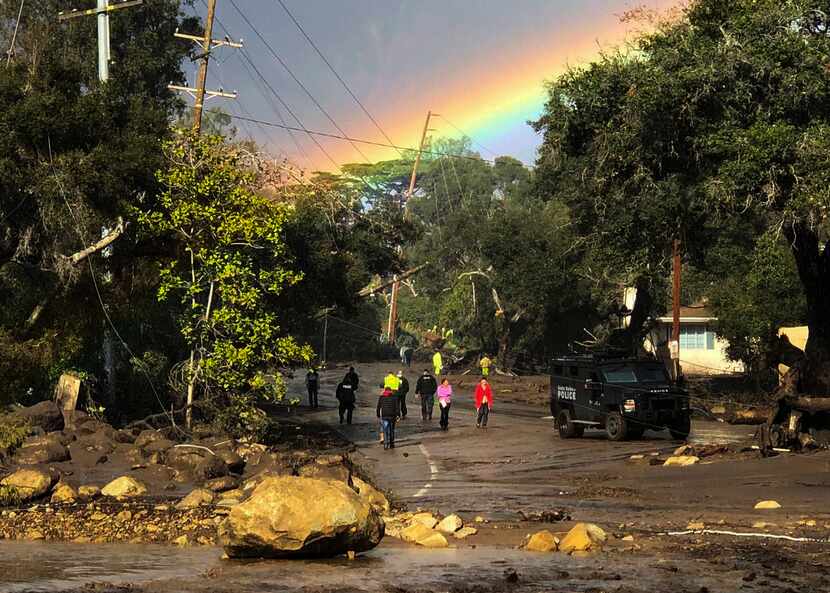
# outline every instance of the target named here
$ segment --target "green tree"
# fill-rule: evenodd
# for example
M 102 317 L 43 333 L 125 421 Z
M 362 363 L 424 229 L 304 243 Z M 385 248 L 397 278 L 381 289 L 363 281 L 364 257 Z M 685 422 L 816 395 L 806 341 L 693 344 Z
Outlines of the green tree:
M 537 128 L 546 134 L 538 165 L 551 195 L 565 192 L 573 204 L 595 214 L 594 224 L 611 244 L 625 240 L 615 251 L 633 258 L 642 250 L 650 264 L 664 262 L 666 239 L 679 235 L 693 254 L 706 248 L 706 240 L 695 235 L 710 216 L 733 216 L 756 221 L 763 231 L 783 235 L 794 256 L 807 306 L 807 319 L 810 329 L 803 389 L 825 393 L 830 391 L 830 285 L 830 252 L 822 238 L 826 229 L 829 178 L 823 164 L 830 146 L 830 79 L 826 76 L 830 42 L 827 3 L 808 0 L 698 0 L 679 18 L 640 38 L 636 53 L 607 56 L 584 70 L 572 72 L 551 87 L 551 98 Z M 626 220 L 635 220 L 643 214 L 640 239 Z M 632 214 L 619 222 L 627 203 Z M 589 224 L 590 215 L 576 216 Z M 585 181 L 578 178 L 579 164 Z
M 225 143 L 220 136 L 200 137 L 185 133 L 164 145 L 169 165 L 157 174 L 163 189 L 156 205 L 138 216 L 145 231 L 157 239 L 173 239 L 179 247 L 177 254 L 162 266 L 158 298 L 175 304 L 182 335 L 192 352 L 184 369 L 188 384 L 187 405 L 193 405 L 197 389 L 204 395 L 223 428 L 238 433 L 260 428 L 264 418 L 254 405 L 259 401 L 280 401 L 285 392 L 279 369 L 308 362 L 312 355 L 310 348 L 299 344 L 282 330 L 282 320 L 276 302 L 282 292 L 302 279 L 294 269 L 284 238 L 286 222 L 294 214 L 290 206 L 263 198 L 255 192 L 258 184 L 250 163 L 246 163 L 247 151 Z

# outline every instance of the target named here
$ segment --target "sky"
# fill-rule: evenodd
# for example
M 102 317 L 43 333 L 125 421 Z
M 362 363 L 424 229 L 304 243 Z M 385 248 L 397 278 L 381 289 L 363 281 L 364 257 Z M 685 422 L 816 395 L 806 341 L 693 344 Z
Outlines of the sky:
M 441 115 L 430 120 L 431 136 L 469 136 L 482 156 L 510 155 L 532 165 L 540 139 L 527 122 L 540 114 L 546 98 L 545 83 L 572 67 L 583 65 L 629 38 L 636 25 L 620 23 L 619 14 L 640 4 L 666 10 L 673 0 L 281 0 L 390 139 L 398 146 L 417 147 L 428 110 Z M 212 53 L 207 88 L 239 91 L 238 99 L 213 98 L 207 103 L 239 116 L 339 135 L 338 127 L 350 137 L 384 144 L 388 142 L 312 47 L 276 0 L 218 0 L 214 38 L 243 39 L 244 50 L 223 47 Z M 394 148 L 360 144 L 329 138 L 318 138 L 322 150 L 303 132 L 290 133 L 274 127 L 236 120 L 240 135 L 253 138 L 270 152 L 288 158 L 305 169 L 333 170 L 345 163 L 386 160 L 399 156 Z M 196 64 L 186 64 L 188 83 L 195 84 Z M 204 17 L 204 0 L 195 0 L 194 10 Z M 306 89 L 306 93 L 281 63 L 280 58 Z

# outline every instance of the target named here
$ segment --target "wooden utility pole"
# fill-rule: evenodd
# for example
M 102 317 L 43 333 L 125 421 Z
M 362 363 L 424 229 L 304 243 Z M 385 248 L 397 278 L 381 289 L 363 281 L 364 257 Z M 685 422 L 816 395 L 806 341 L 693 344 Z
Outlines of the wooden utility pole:
M 109 0 L 97 0 L 97 5 L 95 9 L 81 10 L 75 9 L 58 13 L 58 20 L 66 20 L 83 16 L 97 15 L 98 30 L 98 73 L 100 82 L 105 82 L 109 79 L 110 43 L 109 12 L 143 4 L 143 0 L 127 0 L 110 4 Z
M 673 243 L 673 313 L 672 336 L 672 344 L 670 348 L 672 363 L 673 380 L 678 381 L 681 375 L 680 360 L 680 310 L 681 288 L 681 273 L 680 240 L 676 238 Z
M 176 37 L 193 41 L 200 45 L 201 52 L 197 57 L 201 62 L 197 78 L 196 88 L 187 87 L 170 84 L 168 89 L 185 92 L 194 97 L 193 119 L 193 130 L 198 134 L 201 130 L 202 116 L 205 98 L 220 97 L 234 99 L 239 95 L 235 92 L 226 92 L 222 89 L 215 91 L 206 90 L 207 73 L 210 54 L 213 49 L 220 46 L 243 48 L 242 40 L 234 42 L 227 38 L 218 41 L 212 38 L 213 25 L 215 18 L 216 0 L 208 0 L 208 9 L 205 28 L 203 36 L 180 33 L 177 29 L 174 35 Z
M 406 215 L 408 211 L 408 202 L 412 195 L 416 184 L 417 172 L 429 128 L 430 119 L 435 115 L 439 115 L 428 111 L 421 137 L 418 150 L 413 166 L 408 189 L 404 196 L 403 207 Z M 390 311 L 387 328 L 388 343 L 394 344 L 396 340 L 397 316 L 397 301 L 400 288 L 400 280 L 396 274 L 393 279 L 390 307 Z

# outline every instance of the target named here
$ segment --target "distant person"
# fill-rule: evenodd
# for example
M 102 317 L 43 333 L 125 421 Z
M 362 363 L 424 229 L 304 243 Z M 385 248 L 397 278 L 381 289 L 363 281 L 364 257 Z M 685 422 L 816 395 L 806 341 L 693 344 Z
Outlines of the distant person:
M 384 450 L 393 449 L 395 437 L 395 426 L 399 412 L 399 400 L 393 391 L 388 388 L 384 388 L 378 400 L 376 410 L 377 416 L 380 420 L 382 425 Z
M 305 382 L 308 391 L 309 401 L 309 407 L 313 409 L 318 408 L 319 375 L 315 368 L 310 368 L 306 375 Z
M 401 370 L 397 374 L 399 381 L 399 386 L 397 392 L 400 407 L 401 417 L 402 420 L 406 418 L 407 414 L 406 400 L 410 387 L 409 383 Z
M 492 364 L 491 358 L 490 360 L 486 354 L 480 359 L 479 364 L 481 371 L 481 375 L 485 378 L 489 376 L 490 368 Z
M 355 370 L 354 366 L 350 366 L 349 369 L 344 378 L 344 381 L 347 381 L 352 387 L 355 392 L 359 389 L 359 377 Z
M 491 387 L 485 377 L 482 377 L 475 391 L 475 405 L 477 412 L 477 417 L 476 428 L 486 428 L 490 410 L 492 409 L 493 401 L 493 396 Z
M 345 418 L 347 424 L 351 424 L 356 400 L 356 395 L 352 385 L 345 379 L 338 384 L 336 391 L 336 398 L 339 403 L 339 418 L 340 424 L 343 424 Z
M 452 388 L 447 378 L 443 378 L 437 389 L 437 397 L 441 415 L 440 421 L 440 425 L 443 431 L 448 430 L 449 414 L 452 401 Z
M 434 373 L 436 377 L 441 375 L 443 368 L 443 361 L 442 356 L 439 350 L 436 350 L 432 358 L 433 366 Z
M 410 346 L 405 346 L 403 352 L 403 364 L 405 364 L 407 368 L 411 368 L 412 359 L 413 355 L 413 348 Z
M 390 370 L 385 376 L 381 385 L 382 388 L 388 388 L 397 394 L 397 392 L 400 386 L 400 380 L 398 376 L 395 372 Z
M 434 404 L 434 397 L 438 387 L 436 378 L 430 374 L 428 369 L 424 369 L 423 373 L 416 383 L 415 391 L 416 395 L 420 397 L 421 403 L 422 421 L 432 421 L 432 416 Z

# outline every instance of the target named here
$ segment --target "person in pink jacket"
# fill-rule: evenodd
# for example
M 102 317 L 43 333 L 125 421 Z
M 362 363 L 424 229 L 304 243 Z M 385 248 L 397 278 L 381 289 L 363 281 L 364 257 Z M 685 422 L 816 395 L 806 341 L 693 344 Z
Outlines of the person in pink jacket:
M 476 428 L 486 428 L 490 410 L 492 409 L 493 403 L 493 395 L 491 387 L 486 379 L 482 377 L 475 391 L 475 406 L 477 410 L 477 419 Z
M 439 385 L 436 393 L 438 400 L 439 407 L 441 415 L 440 420 L 440 425 L 443 431 L 448 430 L 449 413 L 451 405 L 452 395 L 452 388 L 447 378 L 443 378 L 440 385 Z

